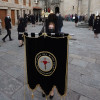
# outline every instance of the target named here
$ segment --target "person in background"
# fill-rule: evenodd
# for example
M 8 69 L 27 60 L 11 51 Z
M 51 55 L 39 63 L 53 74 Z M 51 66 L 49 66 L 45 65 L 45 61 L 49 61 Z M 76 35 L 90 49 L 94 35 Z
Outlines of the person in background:
M 89 26 L 89 30 L 91 30 L 93 27 L 93 22 L 94 18 L 92 13 L 91 15 L 88 22 Z
M 100 16 L 98 16 L 100 15 L 96 16 L 96 18 L 94 22 L 93 31 L 94 29 L 94 36 L 95 34 L 94 38 L 98 38 L 98 34 L 100 33 Z
M 0 20 L 0 35 L 2 35 L 1 32 L 2 27 L 1 22 L 2 24 L 1 18 Z
M 29 14 L 27 15 L 28 19 L 28 23 L 32 22 L 31 21 L 31 15 Z
M 78 19 L 78 15 L 76 13 L 75 15 L 75 25 L 77 28 Z
M 23 45 L 23 35 L 25 31 L 25 29 L 24 18 L 20 18 L 19 20 L 18 29 L 18 39 L 20 44 L 19 47 L 22 47 Z
M 9 41 L 10 41 L 14 40 L 11 38 L 11 19 L 9 15 L 6 17 L 5 18 L 5 27 L 7 31 L 7 35 L 2 39 L 3 41 L 4 43 L 5 41 L 5 40 L 9 35 Z
M 36 16 L 36 21 L 38 24 L 38 13 Z
M 57 13 L 56 15 L 58 19 L 58 32 L 60 33 L 63 26 L 63 19 L 60 13 Z
M 84 20 L 87 24 L 88 20 L 88 17 L 87 13 L 84 17 Z
M 32 15 L 31 16 L 32 28 L 34 26 L 35 28 L 35 17 L 36 16 Z
M 25 27 L 25 31 L 27 31 L 27 30 L 28 18 L 28 17 L 26 13 L 24 16 L 24 21 Z

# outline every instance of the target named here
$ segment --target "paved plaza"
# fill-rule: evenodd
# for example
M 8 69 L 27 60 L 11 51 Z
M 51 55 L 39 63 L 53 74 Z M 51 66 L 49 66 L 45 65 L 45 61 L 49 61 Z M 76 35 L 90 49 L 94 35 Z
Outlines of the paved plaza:
M 73 22 L 64 22 L 64 25 L 62 31 L 66 33 L 73 34 L 72 38 L 73 39 L 69 40 L 69 56 L 68 75 L 68 82 L 67 95 L 64 99 L 63 97 L 62 100 L 100 100 L 100 36 L 99 34 L 99 38 L 94 38 L 94 35 L 92 30 L 88 30 L 88 28 L 81 28 L 75 27 L 75 26 Z M 12 28 L 12 38 L 14 39 L 13 41 L 9 41 L 9 38 L 7 38 L 5 44 L 2 40 L 2 39 L 6 34 L 6 30 L 4 30 L 2 31 L 2 35 L 0 35 L 0 100 L 45 100 L 45 98 L 43 98 L 41 93 L 41 89 L 38 87 L 36 91 L 34 91 L 34 99 L 32 99 L 31 94 L 32 93 L 31 90 L 29 90 L 27 85 L 24 86 L 24 83 L 26 83 L 26 77 L 25 79 L 23 78 L 27 76 L 24 76 L 24 46 L 19 48 L 19 44 L 18 37 L 17 28 L 16 26 Z M 32 32 L 39 33 L 42 27 L 42 25 L 36 25 L 36 27 L 32 27 L 32 25 L 30 24 L 27 29 L 28 34 L 30 34 Z M 53 100 L 61 100 L 60 96 L 57 93 L 56 88 Z M 48 100 L 50 100 L 49 98 L 48 96 Z

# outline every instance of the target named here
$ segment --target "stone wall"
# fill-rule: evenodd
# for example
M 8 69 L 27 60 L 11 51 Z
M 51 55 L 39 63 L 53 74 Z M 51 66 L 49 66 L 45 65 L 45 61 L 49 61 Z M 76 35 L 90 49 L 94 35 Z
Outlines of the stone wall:
M 61 7 L 60 11 L 63 12 L 63 15 L 73 14 L 77 13 L 77 6 L 78 8 L 77 4 L 77 0 L 70 0 L 72 1 L 67 0 L 63 0 L 63 2 L 61 2 Z
M 63 16 L 70 14 L 74 14 L 77 13 L 79 15 L 84 15 L 88 14 L 88 0 L 79 0 L 79 6 L 78 4 L 78 0 L 70 0 L 72 1 L 68 0 L 63 0 L 60 4 L 60 10 Z M 90 7 L 90 14 L 97 14 L 97 12 L 100 13 L 100 0 L 91 0 L 90 4 L 91 2 Z

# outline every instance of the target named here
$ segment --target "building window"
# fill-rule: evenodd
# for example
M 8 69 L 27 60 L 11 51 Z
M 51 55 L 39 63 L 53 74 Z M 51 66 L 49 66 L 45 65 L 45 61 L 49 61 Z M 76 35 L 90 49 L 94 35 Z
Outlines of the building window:
M 18 0 L 15 0 L 15 3 L 18 4 Z
M 26 5 L 26 0 L 23 0 L 23 5 Z
M 8 2 L 8 0 L 1 0 L 4 1 Z
M 31 6 L 31 0 L 29 0 L 29 6 Z

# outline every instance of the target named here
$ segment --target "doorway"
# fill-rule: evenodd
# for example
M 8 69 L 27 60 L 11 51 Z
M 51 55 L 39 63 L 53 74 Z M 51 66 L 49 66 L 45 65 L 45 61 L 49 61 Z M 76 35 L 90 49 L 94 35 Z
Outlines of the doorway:
M 3 29 L 5 26 L 5 18 L 7 14 L 7 10 L 2 9 L 2 11 L 0 8 L 0 18 L 2 22 L 2 24 L 1 22 Z
M 13 10 L 11 10 L 11 16 L 12 24 L 14 27 L 15 23 L 15 11 Z

